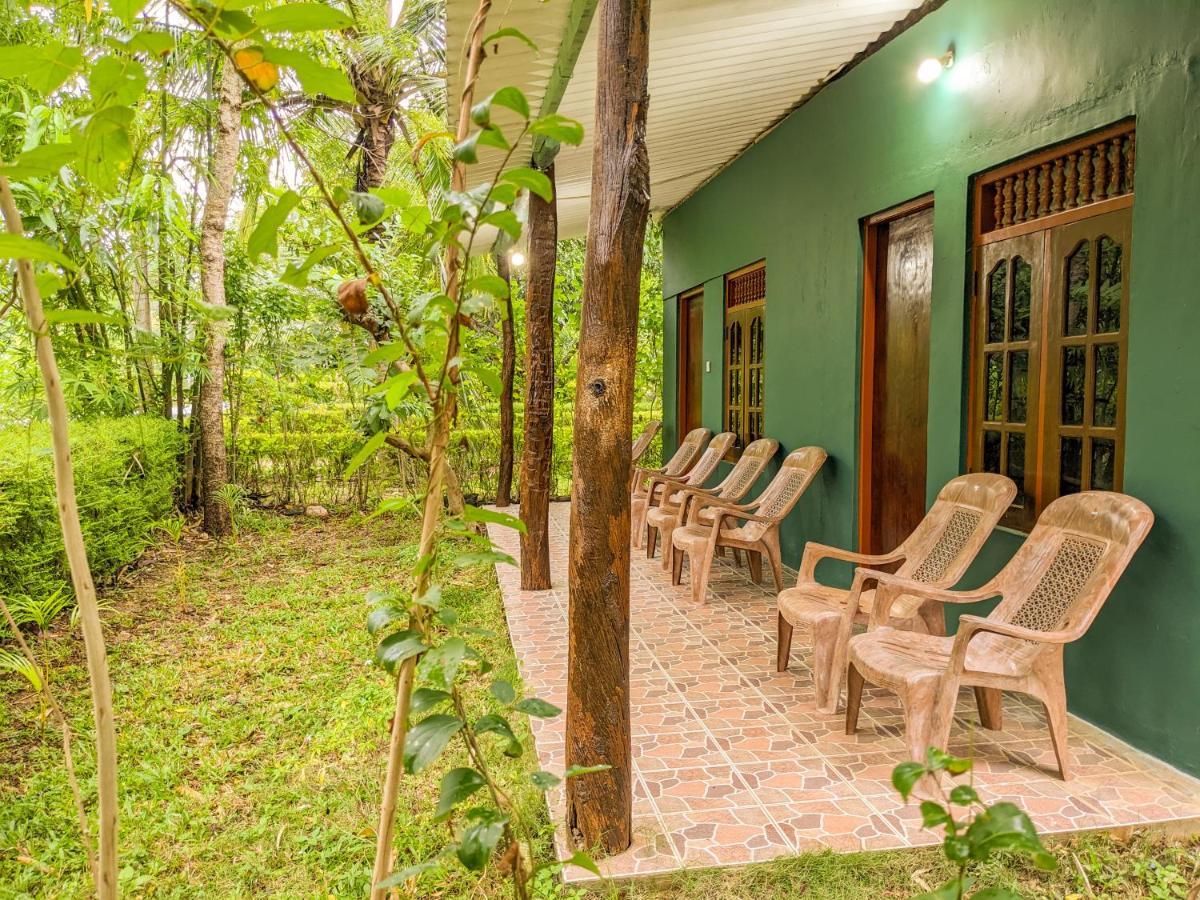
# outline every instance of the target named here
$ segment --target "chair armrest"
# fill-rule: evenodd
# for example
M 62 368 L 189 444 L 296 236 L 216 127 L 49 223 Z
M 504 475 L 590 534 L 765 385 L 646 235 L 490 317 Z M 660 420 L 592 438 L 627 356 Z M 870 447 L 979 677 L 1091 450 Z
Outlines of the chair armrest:
M 873 555 L 857 553 L 840 548 L 809 541 L 805 546 L 799 570 L 797 584 L 815 581 L 815 570 L 822 559 L 835 559 L 868 567 L 888 564 L 898 562 L 905 558 L 905 554 L 898 551 L 889 554 Z
M 870 572 L 877 582 L 874 605 L 870 623 L 871 628 L 886 625 L 891 617 L 891 611 L 896 601 L 902 596 L 915 596 L 925 600 L 949 604 L 961 604 L 978 602 L 1000 596 L 1000 592 L 990 583 L 978 589 L 967 591 L 955 591 L 933 587 L 925 583 L 884 573 Z
M 959 620 L 959 628 L 957 634 L 964 634 L 963 643 L 968 642 L 977 634 L 986 632 L 1017 639 L 1054 644 L 1067 644 L 1081 636 L 1073 632 L 1061 631 L 1038 631 L 1009 623 L 972 615 L 962 615 Z

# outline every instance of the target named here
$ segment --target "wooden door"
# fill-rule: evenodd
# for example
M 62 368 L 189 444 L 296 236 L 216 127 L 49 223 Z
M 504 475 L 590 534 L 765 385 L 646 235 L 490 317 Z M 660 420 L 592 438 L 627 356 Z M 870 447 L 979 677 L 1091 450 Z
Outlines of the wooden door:
M 927 199 L 867 221 L 867 294 L 864 307 L 862 466 L 860 478 L 860 545 L 865 552 L 882 552 L 892 549 L 910 533 L 925 513 L 930 319 L 933 254 L 933 207 Z
M 703 349 L 703 291 L 697 291 L 681 297 L 679 313 L 679 387 L 678 436 L 681 441 L 684 434 L 702 425 L 702 386 L 704 366 Z
M 983 245 L 979 250 L 977 296 L 980 313 L 974 322 L 973 344 L 983 364 L 971 367 L 982 381 L 973 388 L 971 459 L 979 460 L 978 470 L 1005 474 L 1015 482 L 1019 493 L 1002 521 L 1009 526 L 1028 531 L 1034 523 L 1041 392 L 1041 347 L 1044 331 L 1041 300 L 1045 285 L 1044 232 L 1035 232 Z

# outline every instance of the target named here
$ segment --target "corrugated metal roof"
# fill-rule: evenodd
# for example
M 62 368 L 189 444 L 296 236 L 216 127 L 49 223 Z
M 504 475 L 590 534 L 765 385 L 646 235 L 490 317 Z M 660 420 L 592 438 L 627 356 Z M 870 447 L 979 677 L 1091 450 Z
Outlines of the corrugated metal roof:
M 652 208 L 660 212 L 675 206 L 734 159 L 809 92 L 920 5 L 922 0 L 652 0 L 648 123 Z M 490 49 L 475 95 L 480 98 L 507 84 L 522 88 L 536 111 L 547 84 L 567 22 L 570 0 L 495 0 L 487 31 L 514 26 L 527 34 L 539 47 L 538 53 L 511 38 Z M 586 234 L 589 203 L 598 14 L 558 111 L 581 121 L 590 135 L 579 148 L 564 147 L 557 158 L 560 230 L 562 237 Z M 451 100 L 460 92 L 466 30 L 477 0 L 447 0 Z

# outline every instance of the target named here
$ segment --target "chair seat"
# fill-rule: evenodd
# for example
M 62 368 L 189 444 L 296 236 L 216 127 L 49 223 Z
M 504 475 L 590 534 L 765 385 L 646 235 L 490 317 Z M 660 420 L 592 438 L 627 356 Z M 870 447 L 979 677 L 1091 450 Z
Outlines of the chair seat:
M 672 543 L 675 548 L 692 552 L 701 552 L 710 539 L 712 532 L 711 522 L 708 524 L 694 523 L 672 530 Z M 742 540 L 741 533 L 742 529 L 735 529 L 723 528 L 721 532 L 721 542 L 732 541 L 740 544 Z
M 778 594 L 778 605 L 779 611 L 787 622 L 793 625 L 805 625 L 812 626 L 819 621 L 829 618 L 840 618 L 849 592 L 843 589 L 830 587 L 815 582 L 786 589 Z M 861 593 L 859 611 L 868 615 L 873 607 L 874 591 L 868 590 Z
M 850 661 L 868 682 L 893 689 L 940 677 L 947 670 L 954 641 L 953 637 L 932 635 L 921 632 L 884 628 L 853 636 L 849 643 Z M 981 651 L 973 643 L 968 649 L 965 668 L 970 672 L 1014 676 L 1020 674 L 1018 665 Z

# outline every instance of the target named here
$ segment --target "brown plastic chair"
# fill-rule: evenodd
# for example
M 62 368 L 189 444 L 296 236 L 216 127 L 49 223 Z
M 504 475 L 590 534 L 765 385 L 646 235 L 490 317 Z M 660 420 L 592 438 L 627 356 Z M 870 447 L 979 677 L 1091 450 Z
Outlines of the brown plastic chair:
M 661 534 L 663 546 L 663 570 L 670 570 L 673 553 L 671 536 L 675 528 L 685 525 L 692 500 L 699 497 L 714 497 L 727 502 L 738 502 L 749 491 L 778 449 L 778 441 L 768 438 L 762 438 L 749 443 L 724 479 L 712 489 L 689 485 L 660 501 L 658 505 L 647 510 L 645 518 L 647 558 L 653 558 L 658 538 Z M 715 511 L 709 507 L 701 514 L 701 521 L 711 522 Z
M 672 456 L 664 465 L 657 467 L 634 466 L 631 478 L 631 493 L 635 497 L 645 492 L 647 476 L 654 474 L 662 474 L 672 476 L 682 475 L 690 468 L 700 454 L 711 433 L 709 429 L 700 427 L 687 433 Z
M 1113 492 L 1085 492 L 1056 499 L 1044 510 L 1028 538 L 1007 565 L 988 584 L 974 591 L 953 592 L 889 575 L 879 576 L 869 632 L 850 639 L 846 723 L 847 734 L 855 732 L 864 680 L 891 689 L 899 695 L 904 706 L 909 755 L 922 759 L 927 746 L 946 747 L 960 685 L 973 687 L 983 727 L 1001 728 L 1000 691 L 1011 690 L 1031 695 L 1043 703 L 1061 777 L 1068 778 L 1066 691 L 1063 674 L 1063 647 L 1084 635 L 1151 527 L 1154 517 L 1148 506 L 1135 498 Z M 999 597 L 1002 602 L 985 618 L 964 614 L 954 638 L 894 630 L 885 626 L 893 604 L 911 596 L 940 603 L 972 603 Z
M 633 443 L 631 455 L 631 469 L 636 466 L 647 451 L 661 427 L 661 420 L 650 420 Z
M 942 488 L 931 508 L 911 534 L 889 554 L 871 555 L 856 553 L 811 542 L 806 545 L 795 586 L 778 594 L 778 636 L 777 669 L 781 672 L 787 669 L 794 625 L 806 625 L 812 632 L 816 701 L 825 712 L 836 713 L 839 702 L 846 657 L 846 647 L 855 625 L 866 625 L 874 602 L 874 567 L 899 564 L 894 575 L 936 587 L 950 588 L 961 578 L 1016 495 L 1017 487 L 1007 476 L 980 473 L 956 477 Z M 936 602 L 915 602 L 893 606 L 891 624 L 896 627 L 920 627 L 931 634 L 945 635 L 943 611 Z M 826 586 L 816 581 L 815 572 L 822 559 L 837 559 L 859 565 L 849 590 Z
M 720 547 L 747 551 L 752 577 L 761 584 L 762 554 L 768 557 L 777 591 L 783 589 L 779 525 L 794 507 L 826 460 L 827 452 L 820 447 L 804 447 L 787 454 L 779 471 L 757 499 L 745 504 L 729 503 L 714 497 L 696 497 L 692 503 L 687 526 L 673 530 L 672 584 L 680 584 L 685 556 L 690 559 L 690 575 L 693 599 L 699 603 L 705 603 L 707 584 L 714 556 Z M 700 518 L 706 509 L 712 509 L 712 522 L 706 522 Z
M 678 488 L 690 486 L 701 487 L 713 474 L 736 440 L 736 435 L 731 432 L 723 432 L 715 436 L 695 464 L 683 475 L 673 476 L 662 473 L 650 475 L 646 482 L 645 492 L 633 497 L 631 501 L 631 522 L 635 547 L 640 547 L 647 509 L 656 507 L 660 501 L 672 501 L 678 496 Z

